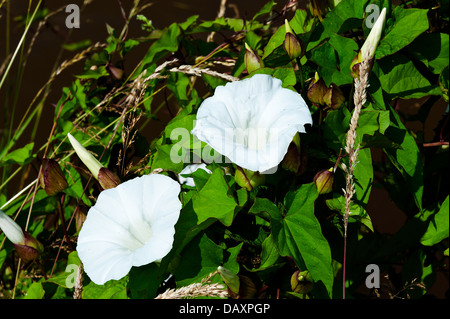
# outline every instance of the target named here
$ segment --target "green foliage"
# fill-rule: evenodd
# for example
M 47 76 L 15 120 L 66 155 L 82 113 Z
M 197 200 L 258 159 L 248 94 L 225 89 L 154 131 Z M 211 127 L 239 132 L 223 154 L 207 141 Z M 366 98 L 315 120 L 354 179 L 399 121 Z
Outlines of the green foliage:
M 33 138 L 23 147 L 13 147 L 38 110 L 34 109 L 10 139 L 0 141 L 1 189 L 6 188 L 13 169 L 40 165 L 37 159 L 48 156 L 57 159 L 70 186 L 62 193 L 49 198 L 42 189 L 35 192 L 31 203 L 25 191 L 9 202 L 5 193 L 0 195 L 2 210 L 10 216 L 18 214 L 17 222 L 24 227 L 30 221 L 27 231 L 40 240 L 46 248 L 42 257 L 19 272 L 19 285 L 14 285 L 17 256 L 8 241 L 0 233 L 0 297 L 39 298 L 73 298 L 73 279 L 80 261 L 76 253 L 76 237 L 88 211 L 102 190 L 73 152 L 66 137 L 69 132 L 124 182 L 136 176 L 154 171 L 175 178 L 187 164 L 209 156 L 215 160 L 208 166 L 212 174 L 199 170 L 190 175 L 196 183 L 194 187 L 183 185 L 180 197 L 183 207 L 175 229 L 173 249 L 160 262 L 133 268 L 124 278 L 97 285 L 84 275 L 82 298 L 154 298 L 165 290 L 200 282 L 221 265 L 235 273 L 251 278 L 261 298 L 342 298 L 343 230 L 345 174 L 339 163 L 349 164 L 344 150 L 353 109 L 354 88 L 350 65 L 370 31 L 365 24 L 367 4 L 387 5 L 387 20 L 370 75 L 367 100 L 360 114 L 356 142 L 360 147 L 358 161 L 354 174 L 356 192 L 352 200 L 347 243 L 346 287 L 349 298 L 374 297 L 376 293 L 357 290 L 365 283 L 365 265 L 376 263 L 384 274 L 394 274 L 387 292 L 398 297 L 421 297 L 434 284 L 437 270 L 444 264 L 441 257 L 448 248 L 448 113 L 441 114 L 432 138 L 424 139 L 425 131 L 410 130 L 407 117 L 397 105 L 401 102 L 423 102 L 413 119 L 425 124 L 436 101 L 448 101 L 448 13 L 426 3 L 395 6 L 387 1 L 342 0 L 335 8 L 329 7 L 320 18 L 310 10 L 284 10 L 290 26 L 305 46 L 305 55 L 291 61 L 283 47 L 285 35 L 284 18 L 275 14 L 276 3 L 270 0 L 249 19 L 226 18 L 204 21 L 198 15 L 158 30 L 144 14 L 136 17 L 147 36 L 139 38 L 108 26 L 104 46 L 93 48 L 90 39 L 64 45 L 66 51 L 92 50 L 84 58 L 84 68 L 62 92 L 54 113 L 54 127 L 45 145 L 35 145 Z M 241 79 L 258 73 L 268 74 L 280 79 L 285 87 L 301 93 L 313 115 L 313 126 L 300 136 L 301 170 L 295 174 L 279 166 L 276 174 L 268 175 L 264 184 L 247 191 L 234 181 L 236 165 L 226 161 L 190 134 L 199 104 L 232 76 Z M 307 100 L 306 90 L 316 71 L 328 87 L 332 82 L 343 90 L 347 101 L 342 108 L 332 111 Z M 379 227 L 378 218 L 383 213 L 372 207 L 374 190 L 387 192 L 396 207 L 401 209 L 407 222 L 389 237 Z M 290 286 L 291 275 L 298 270 L 308 270 L 314 283 L 313 291 L 305 295 L 294 294 Z M 335 185 L 332 193 L 319 195 L 313 182 L 314 173 L 335 166 Z M 264 66 L 248 75 L 244 63 L 245 42 L 262 58 Z M 130 67 L 124 68 L 124 61 L 138 48 L 146 48 L 144 55 Z M 398 263 L 406 269 L 400 274 L 394 272 Z M 205 41 L 212 32 L 217 32 L 213 41 Z M 211 278 L 213 282 L 222 282 L 218 275 Z M 173 161 L 174 153 L 184 160 Z

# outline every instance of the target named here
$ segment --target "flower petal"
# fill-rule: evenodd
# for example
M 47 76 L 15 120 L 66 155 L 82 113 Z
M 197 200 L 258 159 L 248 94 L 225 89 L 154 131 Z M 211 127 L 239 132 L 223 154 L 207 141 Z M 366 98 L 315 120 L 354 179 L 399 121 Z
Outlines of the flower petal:
M 163 258 L 172 248 L 174 232 L 174 226 L 178 219 L 182 205 L 178 197 L 180 190 L 179 184 L 167 176 L 153 174 L 135 178 L 114 188 L 101 192 L 96 203 L 89 211 L 78 238 L 77 250 L 86 272 L 93 282 L 100 285 L 111 279 L 120 279 L 128 273 L 132 266 L 140 266 Z

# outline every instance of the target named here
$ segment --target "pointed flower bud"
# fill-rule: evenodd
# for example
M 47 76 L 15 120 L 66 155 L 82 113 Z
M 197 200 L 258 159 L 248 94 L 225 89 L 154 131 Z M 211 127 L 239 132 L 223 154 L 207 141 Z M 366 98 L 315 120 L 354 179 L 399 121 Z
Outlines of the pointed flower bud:
M 386 17 L 386 8 L 383 8 L 377 20 L 371 30 L 366 40 L 357 55 L 353 60 L 350 66 L 351 75 L 355 78 L 359 78 L 359 67 L 361 62 L 367 57 L 371 61 L 369 71 L 372 67 L 376 49 L 377 49 L 383 30 Z
M 287 19 L 285 19 L 285 32 L 286 30 L 285 38 L 283 43 L 283 47 L 291 59 L 295 59 L 302 56 L 304 52 L 303 51 L 303 46 L 301 40 L 297 38 L 297 37 L 291 28 Z
M 13 244 L 14 247 L 20 258 L 24 260 L 26 262 L 34 260 L 39 257 L 40 254 L 44 251 L 43 246 L 39 241 L 30 235 L 28 233 L 24 232 L 25 238 L 25 240 L 23 244 Z
M 68 185 L 67 181 L 62 171 L 60 166 L 56 160 L 52 159 L 42 159 L 42 172 L 40 176 L 40 182 L 41 186 L 50 197 L 66 189 Z
M 10 217 L 0 210 L 0 228 L 8 239 L 14 244 L 21 244 L 25 242 L 25 239 L 23 231 L 21 227 Z
M 7 238 L 12 242 L 19 256 L 25 261 L 30 261 L 36 259 L 43 251 L 43 247 L 41 243 L 33 237 L 27 233 L 23 231 L 21 227 L 10 217 L 0 210 L 0 228 L 4 233 Z
M 258 172 L 256 172 L 239 167 L 236 169 L 235 176 L 235 180 L 238 185 L 250 191 L 255 187 L 256 187 L 263 184 L 265 180 L 265 175 L 262 174 Z
M 68 134 L 68 138 L 74 149 L 80 159 L 87 167 L 96 179 L 98 180 L 98 176 L 100 169 L 104 167 L 92 154 L 88 152 L 86 148 L 82 145 L 69 133 Z
M 259 56 L 255 53 L 247 43 L 245 43 L 245 50 L 246 50 L 244 58 L 245 63 L 247 71 L 249 74 L 258 69 L 259 69 L 263 67 L 263 63 Z
M 339 86 L 333 83 L 331 83 L 326 92 L 324 98 L 324 103 L 329 107 L 334 110 L 340 109 L 343 105 L 345 101 L 345 97 Z
M 324 103 L 324 97 L 326 93 L 327 89 L 326 85 L 323 79 L 319 77 L 318 73 L 316 72 L 315 71 L 315 76 L 313 80 L 311 82 L 308 89 L 307 94 L 308 99 L 313 103 L 317 105 L 323 105 Z
M 317 188 L 319 194 L 326 194 L 331 192 L 333 188 L 334 180 L 334 175 L 333 168 L 331 168 L 327 170 L 322 170 L 320 171 L 315 175 L 313 180 Z
M 310 275 L 309 271 L 303 271 L 297 270 L 291 277 L 291 287 L 293 291 L 297 293 L 302 294 L 308 293 L 312 291 L 314 283 L 313 282 L 312 276 Z

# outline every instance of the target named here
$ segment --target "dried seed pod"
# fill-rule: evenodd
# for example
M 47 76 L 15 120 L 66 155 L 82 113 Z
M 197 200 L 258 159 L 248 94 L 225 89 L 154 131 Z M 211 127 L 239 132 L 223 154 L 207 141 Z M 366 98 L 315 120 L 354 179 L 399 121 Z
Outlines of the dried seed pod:
M 40 184 L 42 188 L 44 188 L 45 192 L 50 196 L 54 195 L 64 190 L 68 187 L 68 183 L 57 161 L 53 159 L 42 159 L 42 173 L 40 176 Z

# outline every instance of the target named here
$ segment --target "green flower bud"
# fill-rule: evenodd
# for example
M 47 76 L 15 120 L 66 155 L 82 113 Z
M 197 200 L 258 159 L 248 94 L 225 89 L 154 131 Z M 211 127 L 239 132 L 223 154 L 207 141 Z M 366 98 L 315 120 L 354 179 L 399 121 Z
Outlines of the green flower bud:
M 39 257 L 39 256 L 44 250 L 43 245 L 36 239 L 27 233 L 25 231 L 24 234 L 25 239 L 23 243 L 24 244 L 17 243 L 19 244 L 13 243 L 13 245 L 20 258 L 26 262 L 34 260 Z
M 317 105 L 323 105 L 324 103 L 324 97 L 327 91 L 327 88 L 325 83 L 323 79 L 319 77 L 318 73 L 316 72 L 315 71 L 315 76 L 313 80 L 311 82 L 308 89 L 307 94 L 308 99 L 313 103 Z
M 119 185 L 120 184 L 120 180 L 116 174 L 110 170 L 104 167 L 102 167 L 99 172 L 98 176 L 98 180 L 100 184 L 103 189 L 108 189 L 113 188 Z
M 333 168 L 331 168 L 327 170 L 322 170 L 320 171 L 315 175 L 313 180 L 315 184 L 319 194 L 326 194 L 331 192 L 333 188 L 334 180 L 334 175 Z
M 324 101 L 327 106 L 334 110 L 340 109 L 344 104 L 345 101 L 345 97 L 339 86 L 333 83 L 331 83 L 326 92 L 324 97 Z
M 10 217 L 0 210 L 0 228 L 4 233 L 5 235 L 12 243 L 19 256 L 25 261 L 30 261 L 36 259 L 43 251 L 43 247 L 41 243 L 33 237 L 27 233 L 23 231 L 21 227 Z
M 263 63 L 259 56 L 255 53 L 247 43 L 245 43 L 245 47 L 246 53 L 245 51 L 244 59 L 247 71 L 249 74 L 256 70 L 261 68 L 263 67 Z
M 80 159 L 87 167 L 94 177 L 94 178 L 98 180 L 98 176 L 100 169 L 104 167 L 92 154 L 88 152 L 86 148 L 82 145 L 69 133 L 68 134 L 68 138 L 74 149 Z
M 235 175 L 235 180 L 238 185 L 250 191 L 255 187 L 262 185 L 265 181 L 265 175 L 252 171 L 238 167 L 236 170 Z
M 50 197 L 64 190 L 68 187 L 68 183 L 57 161 L 52 159 L 42 159 L 42 171 L 40 177 L 40 182 L 41 186 Z
M 361 62 L 367 57 L 370 61 L 369 73 L 373 65 L 374 56 L 382 34 L 386 17 L 386 8 L 383 8 L 381 13 L 371 30 L 366 40 L 358 53 L 351 63 L 350 68 L 351 75 L 355 78 L 359 78 L 359 67 Z
M 297 270 L 291 277 L 291 287 L 294 292 L 301 294 L 305 294 L 311 292 L 313 288 L 314 284 L 312 278 L 312 277 L 309 272 L 310 271 L 303 271 Z
M 301 40 L 297 38 L 297 37 L 291 28 L 287 19 L 285 19 L 285 32 L 286 30 L 285 38 L 283 42 L 283 47 L 291 59 L 295 59 L 302 56 L 304 52 L 303 48 L 303 44 Z

